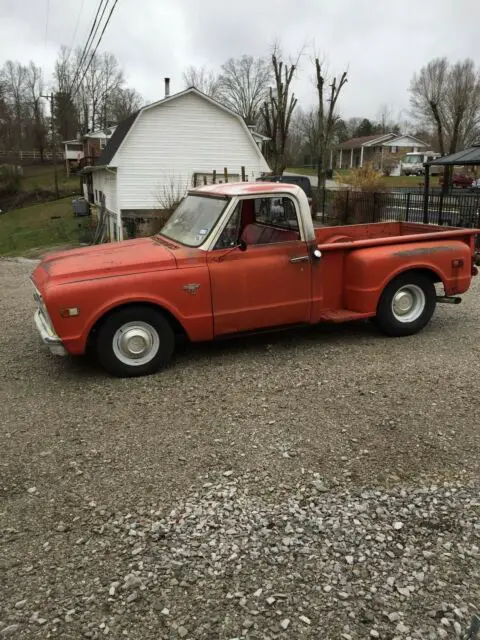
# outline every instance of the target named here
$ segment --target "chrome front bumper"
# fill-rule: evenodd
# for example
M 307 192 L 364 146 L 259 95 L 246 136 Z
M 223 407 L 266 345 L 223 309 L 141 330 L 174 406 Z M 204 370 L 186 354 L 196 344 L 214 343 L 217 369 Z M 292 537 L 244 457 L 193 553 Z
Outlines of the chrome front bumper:
M 50 320 L 41 296 L 38 290 L 34 287 L 35 290 L 34 297 L 38 307 L 34 315 L 34 318 L 37 329 L 43 342 L 49 349 L 52 354 L 62 356 L 67 355 L 67 352 L 60 339 L 56 334 Z

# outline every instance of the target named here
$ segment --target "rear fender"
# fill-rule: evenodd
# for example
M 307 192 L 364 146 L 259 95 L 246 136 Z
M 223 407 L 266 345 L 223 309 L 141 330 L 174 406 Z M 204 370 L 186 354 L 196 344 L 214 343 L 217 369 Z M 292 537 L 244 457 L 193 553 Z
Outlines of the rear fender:
M 353 311 L 369 313 L 375 313 L 382 292 L 391 280 L 403 273 L 410 271 L 420 271 L 431 274 L 432 281 L 443 283 L 446 296 L 465 292 L 470 287 L 472 262 L 470 246 L 460 241 L 430 241 L 373 247 L 351 251 L 345 257 L 344 302 L 345 308 Z M 454 266 L 457 262 L 461 266 Z

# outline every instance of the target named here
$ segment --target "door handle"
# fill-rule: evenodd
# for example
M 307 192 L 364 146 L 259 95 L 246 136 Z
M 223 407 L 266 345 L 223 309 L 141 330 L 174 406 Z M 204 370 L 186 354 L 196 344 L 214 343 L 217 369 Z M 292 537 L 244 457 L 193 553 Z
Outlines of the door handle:
M 292 263 L 297 263 L 310 261 L 310 255 L 307 255 L 303 256 L 299 256 L 290 258 L 289 261 Z

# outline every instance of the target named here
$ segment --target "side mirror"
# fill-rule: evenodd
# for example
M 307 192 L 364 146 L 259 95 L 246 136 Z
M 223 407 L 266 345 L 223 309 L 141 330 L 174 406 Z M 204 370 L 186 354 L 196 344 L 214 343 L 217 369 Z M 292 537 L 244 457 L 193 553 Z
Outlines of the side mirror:
M 313 251 L 313 257 L 318 260 L 319 259 L 323 256 L 322 255 L 321 251 L 318 248 Z

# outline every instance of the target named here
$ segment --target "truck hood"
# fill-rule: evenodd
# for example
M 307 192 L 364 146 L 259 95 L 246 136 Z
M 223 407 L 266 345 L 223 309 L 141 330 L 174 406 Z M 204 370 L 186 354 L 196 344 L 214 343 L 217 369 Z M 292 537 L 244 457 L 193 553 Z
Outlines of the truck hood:
M 34 282 L 40 287 L 45 281 L 71 282 L 169 269 L 175 269 L 177 265 L 174 255 L 167 247 L 155 242 L 149 237 L 121 242 L 99 245 L 50 254 L 44 257 L 33 274 Z

